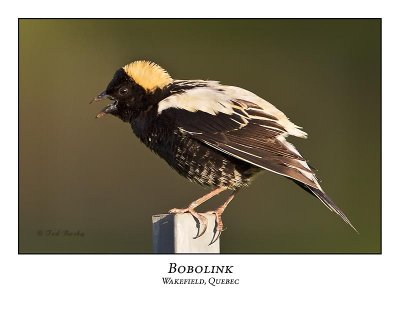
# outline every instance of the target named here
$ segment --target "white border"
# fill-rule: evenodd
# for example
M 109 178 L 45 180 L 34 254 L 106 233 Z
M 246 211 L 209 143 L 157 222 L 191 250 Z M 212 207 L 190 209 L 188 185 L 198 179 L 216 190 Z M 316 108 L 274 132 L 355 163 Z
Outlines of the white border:
M 189 2 L 155 1 L 138 3 L 134 1 L 113 2 L 109 1 L 70 1 L 63 3 L 32 1 L 23 3 L 19 0 L 6 9 L 2 8 L 1 28 L 2 32 L 2 67 L 1 82 L 3 93 L 1 131 L 2 148 L 1 205 L 1 291 L 0 308 L 135 308 L 141 306 L 185 307 L 228 306 L 252 305 L 275 308 L 378 308 L 386 305 L 395 308 L 400 305 L 397 295 L 399 272 L 398 222 L 400 205 L 397 199 L 399 167 L 397 160 L 399 139 L 397 132 L 399 109 L 399 58 L 400 52 L 398 36 L 399 20 L 397 7 L 370 1 L 272 1 L 273 5 L 264 1 L 247 1 L 240 7 L 232 2 L 202 1 Z M 383 255 L 234 255 L 209 256 L 89 255 L 17 255 L 17 26 L 17 17 L 47 17 L 59 17 L 288 17 L 383 17 L 383 208 Z M 161 284 L 161 276 L 166 274 L 169 262 L 204 265 L 233 264 L 240 280 L 240 286 L 202 287 L 185 286 L 177 287 L 166 287 Z

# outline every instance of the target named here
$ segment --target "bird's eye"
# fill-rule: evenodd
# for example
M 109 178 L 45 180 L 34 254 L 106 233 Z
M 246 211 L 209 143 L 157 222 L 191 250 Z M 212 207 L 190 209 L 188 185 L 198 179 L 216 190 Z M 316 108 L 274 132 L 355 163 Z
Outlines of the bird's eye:
M 119 89 L 119 93 L 121 96 L 125 96 L 128 92 L 129 91 L 127 87 L 123 87 Z

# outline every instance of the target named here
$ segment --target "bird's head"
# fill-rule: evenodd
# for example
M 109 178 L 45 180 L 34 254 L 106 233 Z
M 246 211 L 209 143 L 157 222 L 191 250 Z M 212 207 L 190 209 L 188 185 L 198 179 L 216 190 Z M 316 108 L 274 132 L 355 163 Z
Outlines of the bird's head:
M 147 109 L 151 105 L 158 102 L 162 97 L 163 93 L 173 81 L 169 74 L 165 70 L 155 63 L 148 61 L 135 61 L 119 69 L 115 72 L 114 76 L 104 91 L 94 98 L 92 102 L 99 101 L 107 98 L 113 101 L 100 111 L 96 117 L 99 118 L 107 114 L 114 115 L 124 121 L 130 121 L 142 111 Z

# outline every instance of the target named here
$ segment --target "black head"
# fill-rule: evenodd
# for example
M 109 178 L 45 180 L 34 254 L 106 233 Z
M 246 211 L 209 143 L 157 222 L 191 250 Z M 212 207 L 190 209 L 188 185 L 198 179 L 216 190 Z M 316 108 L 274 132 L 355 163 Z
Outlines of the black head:
M 113 115 L 124 121 L 130 122 L 143 111 L 148 109 L 150 105 L 156 103 L 164 97 L 162 95 L 172 82 L 172 79 L 167 72 L 157 65 L 151 62 L 145 61 L 136 61 L 125 66 L 116 71 L 113 78 L 108 85 L 105 91 L 96 97 L 93 101 L 99 101 L 105 98 L 112 100 L 113 102 L 104 108 L 97 116 L 97 119 L 107 114 Z

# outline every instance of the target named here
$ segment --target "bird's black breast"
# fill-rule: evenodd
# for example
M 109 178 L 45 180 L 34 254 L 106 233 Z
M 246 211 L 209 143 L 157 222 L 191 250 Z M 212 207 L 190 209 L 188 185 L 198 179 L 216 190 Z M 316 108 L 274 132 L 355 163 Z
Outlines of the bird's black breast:
M 251 177 L 261 169 L 218 151 L 195 139 L 191 135 L 181 131 L 175 123 L 173 118 L 163 117 L 157 114 L 157 108 L 153 109 L 143 112 L 131 123 L 133 131 L 143 143 L 162 158 L 173 168 L 180 174 L 190 180 L 204 186 L 215 187 L 227 187 L 231 189 L 236 189 L 248 184 Z

